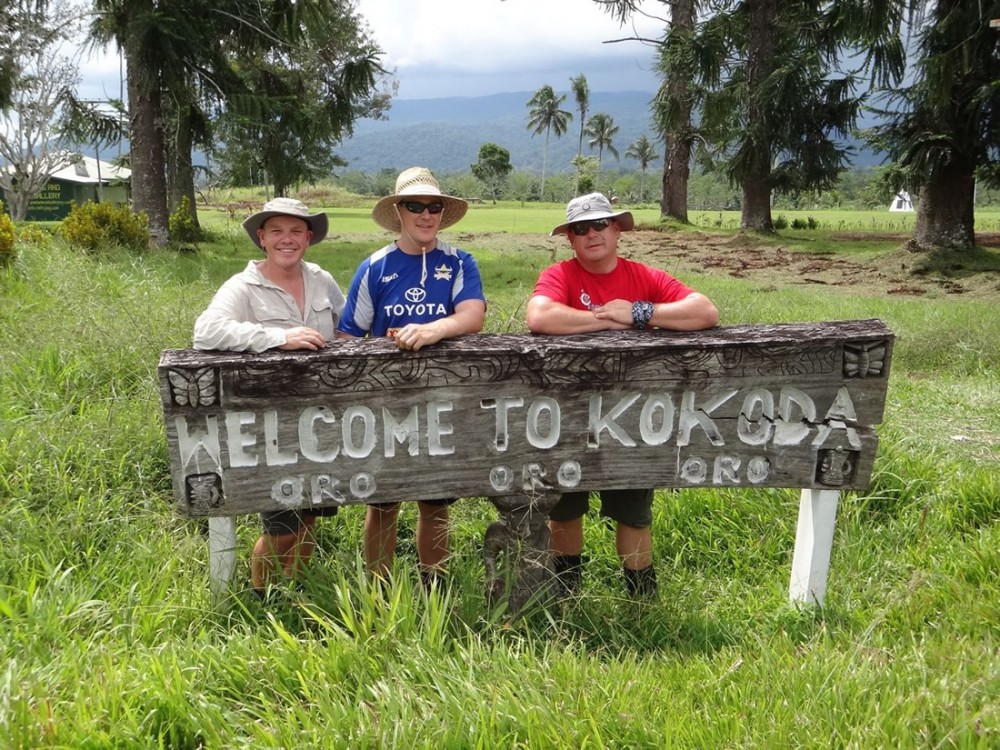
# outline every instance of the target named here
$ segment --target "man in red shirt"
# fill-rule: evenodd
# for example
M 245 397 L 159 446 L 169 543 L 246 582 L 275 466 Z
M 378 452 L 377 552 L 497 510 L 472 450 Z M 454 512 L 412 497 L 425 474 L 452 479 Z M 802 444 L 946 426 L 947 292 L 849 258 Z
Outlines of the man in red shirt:
M 575 257 L 550 266 L 541 273 L 527 307 L 526 322 L 531 332 L 545 334 L 577 334 L 595 331 L 658 328 L 687 331 L 711 328 L 719 322 L 719 313 L 709 298 L 695 291 L 660 269 L 618 257 L 617 250 L 621 232 L 633 230 L 635 220 L 629 211 L 613 212 L 609 200 L 598 192 L 572 199 L 567 206 L 567 221 L 554 228 L 550 235 L 567 234 Z M 655 598 L 657 590 L 650 531 L 653 493 L 651 489 L 601 490 L 601 513 L 617 522 L 616 547 L 623 564 L 627 590 L 632 597 Z M 589 506 L 589 491 L 564 493 L 551 512 L 549 524 L 557 574 L 567 590 L 573 592 L 580 586 L 583 539 L 582 519 Z

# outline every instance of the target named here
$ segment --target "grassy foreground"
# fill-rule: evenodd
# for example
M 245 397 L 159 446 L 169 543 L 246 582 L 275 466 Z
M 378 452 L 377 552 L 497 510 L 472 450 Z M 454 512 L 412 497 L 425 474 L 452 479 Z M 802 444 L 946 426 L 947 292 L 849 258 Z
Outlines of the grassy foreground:
M 362 509 L 349 508 L 320 524 L 319 551 L 303 591 L 265 607 L 241 589 L 216 607 L 209 597 L 205 526 L 174 514 L 155 372 L 161 350 L 189 346 L 192 322 L 222 281 L 250 258 L 248 242 L 219 226 L 219 239 L 198 253 L 84 258 L 56 242 L 27 247 L 0 278 L 0 747 L 128 748 L 337 747 L 347 748 L 1000 747 L 1000 319 L 995 301 L 862 298 L 812 289 L 762 289 L 723 275 L 684 278 L 717 300 L 727 323 L 881 317 L 899 336 L 873 488 L 842 499 L 825 608 L 792 608 L 786 597 L 799 496 L 792 490 L 659 492 L 653 536 L 662 592 L 658 603 L 639 605 L 623 599 L 612 530 L 592 517 L 585 526 L 589 559 L 583 596 L 564 607 L 510 622 L 483 606 L 480 539 L 495 512 L 487 502 L 471 498 L 454 507 L 452 586 L 429 597 L 416 585 L 412 506 L 404 512 L 396 584 L 383 598 L 370 590 L 359 567 Z M 548 249 L 499 251 L 476 247 L 476 226 L 463 227 L 462 245 L 479 257 L 490 299 L 489 331 L 523 330 L 523 304 L 539 270 L 551 260 Z M 357 262 L 386 238 L 373 234 L 311 251 L 345 286 Z M 241 586 L 257 520 L 239 521 Z

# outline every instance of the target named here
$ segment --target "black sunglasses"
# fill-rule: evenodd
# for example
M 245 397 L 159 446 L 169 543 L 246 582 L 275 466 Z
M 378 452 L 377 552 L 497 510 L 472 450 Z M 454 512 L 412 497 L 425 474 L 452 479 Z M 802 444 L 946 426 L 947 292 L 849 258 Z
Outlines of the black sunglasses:
M 569 225 L 569 229 L 575 236 L 586 236 L 592 228 L 599 232 L 607 228 L 611 224 L 611 219 L 605 218 L 603 219 L 597 219 L 593 220 L 576 222 Z
M 442 202 L 434 202 L 427 204 L 417 201 L 401 201 L 398 205 L 403 206 L 408 212 L 419 215 L 426 210 L 432 215 L 440 214 L 443 210 L 444 206 Z

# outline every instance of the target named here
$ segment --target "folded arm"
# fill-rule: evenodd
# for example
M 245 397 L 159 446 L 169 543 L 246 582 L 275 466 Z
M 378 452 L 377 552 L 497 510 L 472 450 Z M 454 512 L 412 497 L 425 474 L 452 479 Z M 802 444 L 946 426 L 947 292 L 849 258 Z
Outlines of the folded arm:
M 647 326 L 671 330 L 688 331 L 701 330 L 715 326 L 719 321 L 719 312 L 709 298 L 702 294 L 695 292 L 682 299 L 674 302 L 662 302 L 653 304 L 653 312 Z M 633 303 L 625 300 L 615 300 L 594 310 L 594 315 L 599 319 L 613 320 L 625 327 L 633 327 Z
M 526 313 L 527 326 L 533 333 L 554 334 L 562 334 L 583 333 L 606 330 L 623 330 L 633 327 L 630 312 L 627 323 L 611 316 L 597 317 L 594 311 L 576 309 L 542 295 L 534 295 L 529 300 Z

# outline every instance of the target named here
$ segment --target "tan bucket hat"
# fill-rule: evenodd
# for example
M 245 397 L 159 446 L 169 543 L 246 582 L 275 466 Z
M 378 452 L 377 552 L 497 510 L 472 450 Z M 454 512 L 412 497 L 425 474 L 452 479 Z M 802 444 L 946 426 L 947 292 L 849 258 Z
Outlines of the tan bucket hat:
M 274 216 L 285 215 L 302 219 L 307 222 L 312 232 L 310 246 L 318 243 L 326 237 L 328 230 L 328 216 L 324 213 L 310 214 L 305 204 L 299 200 L 285 197 L 279 197 L 265 203 L 262 210 L 251 215 L 243 221 L 242 225 L 253 242 L 257 247 L 262 249 L 258 235 L 258 231 L 266 220 Z
M 630 211 L 613 212 L 611 203 L 605 195 L 596 192 L 572 199 L 568 204 L 566 211 L 567 221 L 557 226 L 551 231 L 550 236 L 554 236 L 558 234 L 567 234 L 569 225 L 577 222 L 601 219 L 615 219 L 622 231 L 631 231 L 634 227 L 634 219 Z
M 372 218 L 379 226 L 396 233 L 402 231 L 396 205 L 402 200 L 413 198 L 435 199 L 443 204 L 440 229 L 448 228 L 461 220 L 468 210 L 468 203 L 463 199 L 443 194 L 437 181 L 429 170 L 423 167 L 411 167 L 400 173 L 396 181 L 394 194 L 381 199 L 373 209 Z

